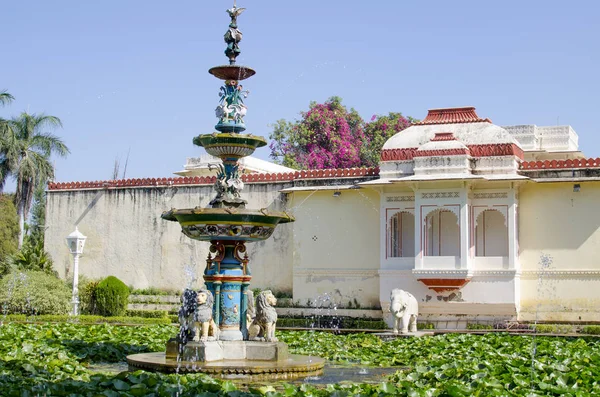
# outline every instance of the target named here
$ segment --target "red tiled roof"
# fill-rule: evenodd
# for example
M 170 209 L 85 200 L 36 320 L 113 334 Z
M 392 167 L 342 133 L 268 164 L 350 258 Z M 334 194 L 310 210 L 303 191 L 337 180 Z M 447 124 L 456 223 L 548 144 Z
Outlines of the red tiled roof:
M 415 125 L 450 124 L 466 123 L 485 122 L 491 123 L 491 120 L 487 118 L 485 119 L 480 118 L 476 113 L 474 107 L 460 107 L 456 108 L 430 109 L 426 118 L 419 122 L 412 124 Z
M 194 177 L 158 178 L 124 179 L 120 180 L 96 181 L 70 182 L 50 182 L 48 185 L 48 190 L 70 190 L 112 188 L 143 187 L 158 186 L 185 185 L 210 185 L 216 182 L 216 176 L 208 176 L 204 177 L 196 176 Z M 322 169 L 318 170 L 307 170 L 284 173 L 260 173 L 246 174 L 242 175 L 242 180 L 246 183 L 283 182 L 289 182 L 301 179 L 315 179 L 361 177 L 379 175 L 379 168 L 373 168 Z

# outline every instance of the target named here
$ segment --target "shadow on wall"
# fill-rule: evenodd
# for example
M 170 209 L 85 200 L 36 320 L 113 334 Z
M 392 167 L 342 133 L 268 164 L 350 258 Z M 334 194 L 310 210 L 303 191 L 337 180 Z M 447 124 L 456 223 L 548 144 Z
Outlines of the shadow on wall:
M 519 237 L 521 250 L 546 250 L 551 249 L 576 250 L 583 246 L 596 233 L 600 226 L 600 213 L 597 209 L 600 198 L 600 184 L 582 183 L 579 190 L 575 188 L 573 183 L 540 183 L 527 185 L 521 189 L 519 204 Z M 600 234 L 596 239 L 600 242 Z

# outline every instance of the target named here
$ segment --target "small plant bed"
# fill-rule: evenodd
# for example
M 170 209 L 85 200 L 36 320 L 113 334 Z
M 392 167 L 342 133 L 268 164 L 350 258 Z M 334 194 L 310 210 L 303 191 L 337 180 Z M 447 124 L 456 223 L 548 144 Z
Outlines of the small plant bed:
M 124 327 L 106 324 L 86 325 L 69 323 L 41 324 L 5 323 L 0 328 L 0 389 L 3 396 L 43 395 L 62 396 L 261 396 L 426 396 L 587 396 L 600 394 L 600 340 L 593 338 L 549 338 L 541 336 L 496 334 L 479 335 L 450 334 L 421 338 L 404 338 L 386 342 L 370 334 L 335 335 L 330 333 L 278 331 L 277 338 L 288 343 L 291 353 L 324 357 L 332 363 L 366 366 L 397 367 L 398 371 L 378 384 L 345 383 L 325 386 L 280 384 L 260 387 L 244 387 L 228 381 L 216 380 L 204 375 L 166 375 L 141 372 L 113 374 L 93 371 L 101 363 L 123 363 L 128 354 L 163 350 L 167 340 L 177 332 L 177 326 L 163 325 Z
M 145 295 L 154 296 L 180 296 L 182 291 L 178 289 L 163 289 L 152 287 L 147 288 L 143 289 L 135 289 L 130 286 L 131 295 L 136 296 L 141 295 L 141 296 Z

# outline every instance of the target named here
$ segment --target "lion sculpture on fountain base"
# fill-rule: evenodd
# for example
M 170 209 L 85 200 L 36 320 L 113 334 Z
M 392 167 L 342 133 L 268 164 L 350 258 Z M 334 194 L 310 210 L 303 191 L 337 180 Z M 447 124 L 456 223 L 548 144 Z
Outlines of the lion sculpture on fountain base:
M 401 289 L 392 289 L 390 299 L 391 300 L 390 311 L 394 317 L 394 323 L 393 330 L 394 334 L 400 333 L 404 334 L 408 333 L 410 327 L 410 332 L 417 332 L 417 327 L 418 305 L 416 298 L 411 294 Z
M 248 328 L 249 340 L 273 342 L 277 342 L 278 340 L 275 336 L 276 323 L 277 319 L 277 314 L 274 307 L 278 301 L 270 290 L 266 290 L 260 292 L 256 299 L 255 311 L 256 315 L 252 322 Z
M 219 340 L 219 329 L 213 319 L 213 310 L 214 298 L 211 292 L 206 289 L 200 289 L 197 293 L 197 304 L 196 309 L 193 315 L 193 328 L 194 334 L 193 341 L 198 342 L 198 341 Z

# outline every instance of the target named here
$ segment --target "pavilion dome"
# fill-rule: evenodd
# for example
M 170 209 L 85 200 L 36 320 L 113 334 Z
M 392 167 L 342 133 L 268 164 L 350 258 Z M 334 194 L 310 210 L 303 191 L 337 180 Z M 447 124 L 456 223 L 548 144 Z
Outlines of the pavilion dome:
M 448 132 L 453 134 L 456 140 L 461 142 L 465 145 L 483 145 L 514 144 L 518 146 L 517 142 L 510 133 L 501 127 L 493 124 L 490 119 L 482 119 L 476 113 L 474 107 L 461 107 L 459 108 L 431 109 L 425 119 L 396 134 L 386 141 L 382 150 L 405 149 L 416 149 L 429 142 L 435 137 L 436 133 Z

